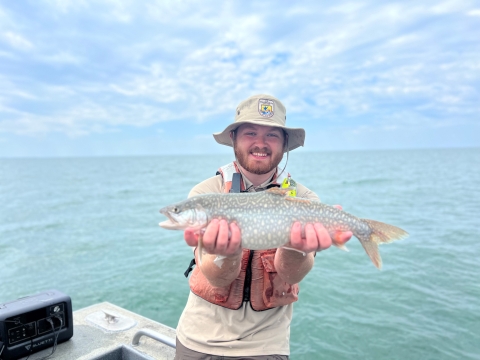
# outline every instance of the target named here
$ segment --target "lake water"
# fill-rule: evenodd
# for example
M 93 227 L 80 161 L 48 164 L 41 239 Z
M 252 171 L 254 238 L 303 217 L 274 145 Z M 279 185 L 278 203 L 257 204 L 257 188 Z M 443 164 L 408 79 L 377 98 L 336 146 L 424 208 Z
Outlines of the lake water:
M 384 264 L 382 272 L 375 268 L 356 239 L 351 240 L 348 253 L 333 248 L 317 255 L 315 266 L 301 284 L 300 300 L 295 304 L 291 335 L 291 359 L 480 359 L 480 149 L 444 149 L 433 150 L 291 153 L 288 167 L 295 179 L 316 192 L 325 203 L 342 205 L 345 210 L 359 217 L 370 218 L 403 227 L 411 234 L 409 238 L 380 247 Z M 127 157 L 31 159 L 0 159 L 0 303 L 52 288 L 70 295 L 75 310 L 99 302 L 108 301 L 175 328 L 188 294 L 188 283 L 183 274 L 193 254 L 183 241 L 182 233 L 160 229 L 157 224 L 164 219 L 158 211 L 163 206 L 185 198 L 192 187 L 201 180 L 214 175 L 219 166 L 232 160 L 228 155 L 209 156 Z

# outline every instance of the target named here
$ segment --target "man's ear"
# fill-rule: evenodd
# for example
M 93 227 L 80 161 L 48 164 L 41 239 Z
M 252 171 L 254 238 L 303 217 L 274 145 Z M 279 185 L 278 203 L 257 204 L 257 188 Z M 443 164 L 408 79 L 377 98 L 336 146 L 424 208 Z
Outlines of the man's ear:
M 284 132 L 284 150 L 285 152 L 288 148 L 288 133 L 286 132 Z

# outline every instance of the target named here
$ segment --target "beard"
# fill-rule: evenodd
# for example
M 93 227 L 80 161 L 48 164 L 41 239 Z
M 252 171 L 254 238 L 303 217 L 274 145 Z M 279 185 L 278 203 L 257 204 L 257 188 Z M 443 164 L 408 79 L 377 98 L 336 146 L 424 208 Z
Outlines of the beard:
M 283 157 L 283 153 L 272 154 L 272 152 L 265 148 L 259 149 L 261 148 L 256 147 L 250 150 L 243 152 L 234 144 L 234 151 L 236 158 L 238 162 L 243 168 L 249 172 L 254 174 L 259 175 L 267 174 L 278 166 Z M 248 155 L 255 152 L 263 152 L 270 155 L 270 161 L 267 162 L 263 161 L 257 161 L 253 160 L 249 161 Z

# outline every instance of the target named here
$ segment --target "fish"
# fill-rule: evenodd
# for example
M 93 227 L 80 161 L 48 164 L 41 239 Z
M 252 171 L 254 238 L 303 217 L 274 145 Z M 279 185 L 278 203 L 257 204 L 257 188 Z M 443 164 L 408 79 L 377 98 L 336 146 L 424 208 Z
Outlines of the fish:
M 357 217 L 337 208 L 319 201 L 289 196 L 290 188 L 272 188 L 265 191 L 248 193 L 212 193 L 196 195 L 177 203 L 164 207 L 159 211 L 169 219 L 158 224 L 163 228 L 173 230 L 183 230 L 187 228 L 192 228 L 200 233 L 209 223 L 213 219 L 224 219 L 229 222 L 234 222 L 238 225 L 241 232 L 242 248 L 254 250 L 263 250 L 289 246 L 291 228 L 294 222 L 298 221 L 303 224 L 320 222 L 325 227 L 332 239 L 332 244 L 346 251 L 344 244 L 334 243 L 338 233 L 349 231 L 359 240 L 375 267 L 381 270 L 382 260 L 378 249 L 378 245 L 406 238 L 410 235 L 401 228 L 381 222 Z M 198 245 L 201 247 L 201 237 Z

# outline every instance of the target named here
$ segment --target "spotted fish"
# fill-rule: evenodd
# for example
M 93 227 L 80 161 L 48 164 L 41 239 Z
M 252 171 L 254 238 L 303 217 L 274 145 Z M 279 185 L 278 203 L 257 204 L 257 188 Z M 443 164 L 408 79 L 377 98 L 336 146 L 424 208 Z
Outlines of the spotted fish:
M 380 269 L 383 264 L 378 249 L 378 245 L 407 237 L 408 233 L 402 229 L 388 224 L 372 220 L 358 218 L 346 212 L 320 202 L 301 198 L 296 198 L 288 196 L 289 189 L 283 189 L 274 188 L 266 191 L 251 193 L 217 193 L 197 195 L 178 203 L 163 208 L 159 211 L 169 219 L 159 224 L 163 228 L 175 230 L 185 229 L 189 227 L 199 230 L 204 229 L 212 219 L 225 219 L 229 222 L 236 222 L 240 229 L 242 238 L 242 247 L 247 249 L 260 250 L 282 247 L 289 243 L 291 227 L 296 220 L 303 224 L 317 222 L 322 223 L 329 233 L 333 240 L 333 244 L 346 250 L 342 244 L 335 244 L 335 239 L 338 232 L 350 231 L 358 238 L 374 265 Z

